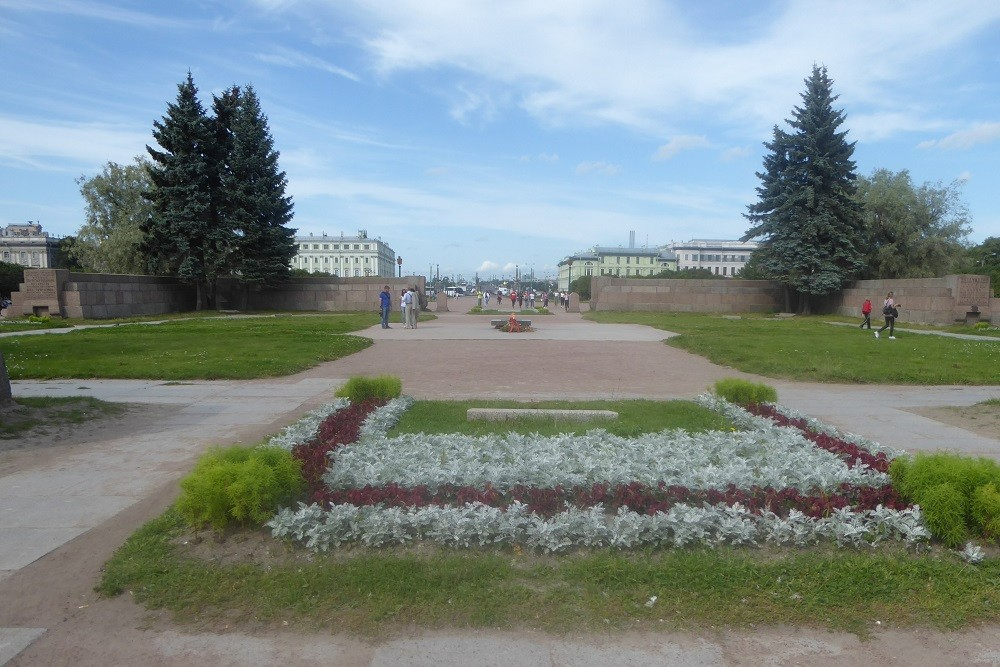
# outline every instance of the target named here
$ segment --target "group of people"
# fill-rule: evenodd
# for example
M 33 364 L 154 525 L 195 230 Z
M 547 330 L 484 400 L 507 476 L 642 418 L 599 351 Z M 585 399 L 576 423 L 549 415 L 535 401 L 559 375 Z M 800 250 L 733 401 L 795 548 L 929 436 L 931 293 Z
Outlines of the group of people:
M 426 302 L 421 296 L 416 286 L 412 286 L 406 289 L 401 290 L 399 305 L 404 329 L 416 329 L 420 311 Z M 381 325 L 383 329 L 390 329 L 389 318 L 392 307 L 392 298 L 390 287 L 386 284 L 380 294 Z
M 894 331 L 894 324 L 899 315 L 898 309 L 902 305 L 895 302 L 893 292 L 889 291 L 886 298 L 883 303 L 882 313 L 884 317 L 885 323 L 880 329 L 874 331 L 875 338 L 879 340 L 881 332 L 888 328 L 889 330 L 889 339 L 895 340 Z M 866 326 L 871 331 L 871 320 L 872 304 L 871 300 L 866 298 L 862 307 L 862 313 L 864 319 L 860 326 L 863 330 Z

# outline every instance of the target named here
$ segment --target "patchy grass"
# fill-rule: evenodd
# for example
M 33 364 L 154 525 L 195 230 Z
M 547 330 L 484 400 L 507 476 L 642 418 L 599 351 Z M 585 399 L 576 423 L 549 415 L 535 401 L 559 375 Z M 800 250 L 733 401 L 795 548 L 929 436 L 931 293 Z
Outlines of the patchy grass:
M 15 439 L 21 437 L 35 429 L 47 426 L 63 426 L 82 423 L 92 419 L 110 415 L 121 414 L 126 408 L 118 404 L 110 403 L 93 398 L 80 396 L 76 397 L 19 397 L 15 399 L 17 405 L 0 410 L 0 439 Z
M 96 378 L 133 378 L 175 380 L 249 379 L 289 375 L 354 353 L 371 345 L 371 340 L 346 334 L 375 325 L 379 321 L 376 313 L 343 313 L 335 315 L 279 316 L 240 318 L 207 318 L 171 321 L 161 324 L 124 324 L 112 327 L 78 330 L 63 334 L 0 338 L 0 343 L 11 379 Z
M 729 429 L 733 426 L 721 415 L 689 401 L 662 401 L 638 400 L 569 402 L 565 401 L 542 401 L 527 403 L 513 401 L 483 400 L 463 401 L 417 401 L 406 411 L 397 425 L 389 433 L 390 437 L 405 433 L 459 433 L 469 435 L 512 432 L 527 434 L 532 433 L 548 436 L 564 433 L 584 433 L 589 430 L 600 428 L 618 436 L 627 437 L 674 428 L 683 428 L 692 432 Z M 618 419 L 608 420 L 573 421 L 554 417 L 526 418 L 497 422 L 467 420 L 467 410 L 474 407 L 495 408 L 610 410 L 618 412 Z
M 853 327 L 831 326 L 829 316 L 782 318 L 759 315 L 724 317 L 718 314 L 662 313 L 620 313 L 599 312 L 586 314 L 586 318 L 601 322 L 638 323 L 681 334 L 668 340 L 667 344 L 704 356 L 714 363 L 765 376 L 807 381 L 868 384 L 961 385 L 995 385 L 1000 364 L 1000 341 L 990 338 L 972 340 L 897 331 L 897 340 L 875 339 L 871 332 Z
M 863 552 L 825 548 L 797 551 L 760 549 L 704 548 L 627 553 L 600 550 L 560 557 L 531 555 L 516 549 L 451 551 L 423 548 L 366 550 L 361 548 L 308 557 L 289 546 L 272 541 L 275 557 L 265 564 L 219 558 L 234 535 L 214 544 L 211 558 L 195 556 L 190 537 L 176 512 L 170 511 L 137 531 L 107 563 L 97 590 L 107 596 L 128 592 L 150 608 L 170 610 L 177 620 L 211 628 L 269 625 L 356 632 L 375 637 L 409 629 L 457 627 L 549 631 L 657 631 L 787 624 L 850 631 L 863 636 L 875 627 L 930 627 L 953 630 L 1000 619 L 1000 561 L 993 559 L 973 568 L 947 552 L 917 556 L 900 551 Z M 260 553 L 268 536 L 258 533 L 241 547 Z

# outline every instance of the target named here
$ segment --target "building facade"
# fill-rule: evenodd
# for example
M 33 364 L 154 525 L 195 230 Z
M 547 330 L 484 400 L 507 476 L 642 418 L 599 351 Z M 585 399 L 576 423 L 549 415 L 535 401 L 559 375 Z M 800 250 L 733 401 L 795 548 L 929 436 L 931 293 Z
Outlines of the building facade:
M 685 243 L 674 243 L 670 246 L 677 258 L 677 266 L 678 270 L 702 268 L 710 270 L 716 275 L 727 277 L 734 277 L 749 260 L 751 253 L 760 245 L 753 241 L 712 240 L 696 239 Z
M 339 277 L 357 277 L 378 276 L 391 277 L 395 275 L 396 255 L 393 249 L 380 239 L 369 239 L 366 230 L 360 230 L 356 236 L 345 236 L 342 232 L 339 237 L 324 234 L 319 235 L 296 236 L 297 253 L 292 259 L 291 268 L 304 270 L 312 273 L 329 275 Z
M 8 224 L 0 236 L 0 260 L 7 263 L 18 264 L 27 268 L 53 268 L 56 262 L 59 240 L 49 236 L 48 232 L 44 232 L 40 223 L 30 221 L 25 224 Z
M 596 246 L 590 250 L 574 254 L 560 261 L 558 265 L 559 270 L 557 288 L 561 290 L 568 290 L 570 281 L 583 276 L 646 277 L 654 275 L 666 270 L 676 270 L 677 258 L 669 248 L 604 247 Z

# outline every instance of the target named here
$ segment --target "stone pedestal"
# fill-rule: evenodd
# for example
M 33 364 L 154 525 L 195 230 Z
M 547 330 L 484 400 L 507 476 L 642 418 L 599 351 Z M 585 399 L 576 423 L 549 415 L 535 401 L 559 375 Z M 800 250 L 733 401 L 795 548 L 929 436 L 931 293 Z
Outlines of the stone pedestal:
M 448 296 L 443 292 L 439 292 L 436 297 L 436 312 L 449 312 L 448 303 Z
M 567 312 L 577 313 L 581 312 L 580 309 L 580 297 L 578 293 L 572 292 L 569 296 L 569 304 Z

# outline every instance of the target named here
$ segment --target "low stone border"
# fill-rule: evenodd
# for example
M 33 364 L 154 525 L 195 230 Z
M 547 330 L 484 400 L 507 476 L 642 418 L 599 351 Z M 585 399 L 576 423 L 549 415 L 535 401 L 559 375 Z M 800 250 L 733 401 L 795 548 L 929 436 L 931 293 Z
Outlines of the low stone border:
M 541 409 L 487 408 L 468 408 L 467 413 L 467 421 L 481 420 L 496 421 L 502 421 L 526 418 L 552 417 L 569 421 L 584 421 L 606 419 L 606 420 L 617 419 L 619 415 L 616 411 L 600 410 Z

